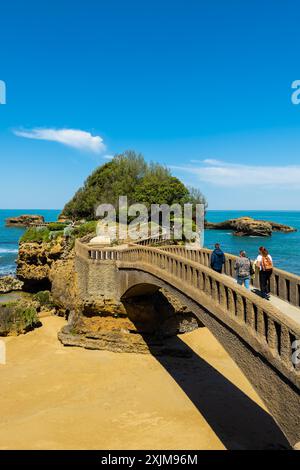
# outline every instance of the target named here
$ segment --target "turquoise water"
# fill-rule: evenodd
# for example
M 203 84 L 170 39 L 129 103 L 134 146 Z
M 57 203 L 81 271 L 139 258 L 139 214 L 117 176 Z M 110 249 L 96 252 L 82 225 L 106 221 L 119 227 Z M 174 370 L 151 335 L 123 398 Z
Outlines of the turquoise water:
M 25 228 L 11 228 L 5 227 L 5 219 L 9 217 L 15 217 L 24 214 L 36 214 L 43 215 L 46 221 L 55 221 L 60 212 L 59 210 L 26 210 L 0 210 L 0 276 L 16 273 L 15 272 L 16 267 L 15 262 L 17 256 L 19 239 L 24 232 Z
M 244 216 L 249 216 L 257 219 L 268 220 L 292 226 L 298 229 L 298 232 L 286 234 L 282 233 L 273 233 L 272 237 L 268 238 L 260 237 L 236 237 L 231 232 L 222 230 L 210 230 L 205 231 L 205 238 L 204 245 L 208 248 L 213 248 L 214 243 L 219 241 L 224 251 L 234 254 L 238 254 L 241 249 L 246 251 L 249 257 L 255 258 L 257 254 L 257 250 L 259 246 L 264 245 L 269 251 L 273 258 L 275 266 L 293 273 L 300 275 L 300 211 L 208 211 L 207 216 L 207 220 L 213 222 L 218 222 L 233 218 Z
M 280 268 L 294 273 L 300 275 L 300 211 L 295 212 L 281 211 L 208 211 L 207 215 L 207 219 L 212 222 L 216 222 L 247 215 L 259 219 L 270 220 L 296 227 L 298 232 L 289 234 L 275 233 L 271 238 L 251 237 L 240 238 L 234 236 L 230 231 L 205 231 L 205 247 L 212 248 L 216 242 L 220 242 L 224 251 L 236 254 L 242 249 L 246 251 L 251 258 L 256 257 L 258 247 L 262 245 L 266 246 L 272 255 L 276 266 Z M 18 245 L 18 241 L 25 229 L 20 228 L 8 228 L 4 226 L 5 218 L 17 216 L 25 213 L 38 214 L 43 215 L 46 221 L 55 221 L 60 212 L 59 210 L 0 210 L 0 276 L 15 272 L 15 262 L 17 255 Z

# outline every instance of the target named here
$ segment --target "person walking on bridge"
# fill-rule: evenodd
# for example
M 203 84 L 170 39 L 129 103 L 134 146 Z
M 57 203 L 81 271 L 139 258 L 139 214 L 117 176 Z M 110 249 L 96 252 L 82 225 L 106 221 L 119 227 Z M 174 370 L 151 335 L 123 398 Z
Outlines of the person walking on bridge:
M 256 260 L 256 265 L 259 269 L 259 275 L 260 289 L 262 297 L 269 300 L 270 288 L 270 279 L 272 275 L 273 271 L 273 261 L 271 256 L 266 248 L 261 246 L 259 249 L 259 254 Z
M 222 272 L 222 268 L 225 262 L 225 256 L 223 251 L 221 250 L 219 242 L 215 244 L 215 248 L 213 251 L 211 256 L 211 260 L 210 264 L 212 269 L 217 272 L 220 273 Z
M 246 289 L 250 289 L 250 281 L 253 270 L 253 269 L 250 258 L 249 259 L 246 255 L 246 251 L 242 250 L 239 255 L 235 262 L 234 268 L 236 272 L 237 283 L 240 285 L 244 286 Z

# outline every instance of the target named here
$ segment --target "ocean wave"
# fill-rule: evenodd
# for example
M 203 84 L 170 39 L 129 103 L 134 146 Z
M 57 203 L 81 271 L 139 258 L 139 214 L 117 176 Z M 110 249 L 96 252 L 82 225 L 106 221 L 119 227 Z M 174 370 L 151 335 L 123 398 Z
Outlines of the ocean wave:
M 0 276 L 4 276 L 8 275 L 15 274 L 16 270 L 16 266 L 14 265 L 6 265 L 4 266 L 0 266 Z
M 0 247 L 0 253 L 4 254 L 6 253 L 10 254 L 8 253 L 18 253 L 18 249 L 16 248 L 6 248 Z

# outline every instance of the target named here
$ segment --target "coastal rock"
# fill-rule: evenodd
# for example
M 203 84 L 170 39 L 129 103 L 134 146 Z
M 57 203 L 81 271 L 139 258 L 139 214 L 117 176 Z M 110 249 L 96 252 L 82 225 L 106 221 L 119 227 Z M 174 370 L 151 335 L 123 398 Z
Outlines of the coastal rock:
M 272 232 L 279 232 L 288 233 L 298 231 L 293 227 L 271 221 L 257 220 L 250 217 L 242 217 L 228 220 L 218 223 L 205 222 L 205 229 L 216 230 L 232 230 L 236 236 L 253 236 L 270 237 L 272 234 Z
M 70 316 L 68 324 L 59 332 L 58 337 L 63 344 L 69 346 L 78 346 L 90 349 L 103 349 L 116 352 L 150 353 L 156 355 L 172 355 L 181 356 L 186 354 L 186 349 L 180 347 L 181 342 L 171 340 L 178 334 L 193 330 L 199 327 L 199 321 L 176 299 L 162 290 L 150 296 L 132 299 L 123 304 L 112 299 L 90 300 L 82 304 L 80 312 L 73 311 Z
M 293 227 L 278 223 L 274 222 L 271 222 L 272 226 L 273 233 L 274 232 L 279 232 L 288 233 L 297 232 L 297 229 Z
M 72 221 L 67 217 L 65 217 L 60 215 L 57 220 L 58 223 L 69 223 Z
M 20 300 L 15 302 L 10 302 L 6 304 L 0 304 L 0 336 L 17 335 L 25 333 L 41 325 L 41 323 L 38 317 L 37 310 L 38 303 L 29 301 Z
M 27 227 L 31 225 L 32 224 L 37 225 L 46 223 L 45 222 L 44 217 L 40 215 L 37 215 L 25 214 L 20 216 L 16 217 L 7 218 L 5 222 L 6 226 L 9 227 Z
M 12 276 L 5 276 L 0 278 L 0 293 L 8 293 L 14 291 L 18 291 L 22 290 L 23 286 L 23 282 L 16 278 Z
M 62 329 L 58 337 L 63 344 L 95 349 L 102 349 L 121 352 L 133 352 L 157 354 L 182 355 L 187 353 L 178 349 L 179 340 L 173 345 L 168 343 L 179 334 L 198 328 L 199 324 L 196 318 L 177 300 L 162 290 L 148 297 L 144 296 L 123 302 L 117 299 L 102 296 L 83 298 L 79 291 L 75 266 L 74 248 L 66 250 L 66 242 L 62 239 L 49 242 L 24 242 L 20 244 L 17 271 L 18 276 L 24 283 L 25 289 L 33 291 L 42 291 L 34 297 L 38 300 L 43 308 L 53 307 L 53 313 L 65 316 L 68 320 L 67 326 Z
M 183 342 L 179 343 L 172 338 L 163 341 L 155 338 L 145 340 L 145 339 L 142 335 L 132 334 L 128 334 L 120 331 L 110 332 L 103 332 L 100 334 L 88 335 L 84 336 L 72 333 L 67 325 L 58 333 L 58 338 L 64 345 L 82 347 L 86 349 L 99 350 L 107 350 L 112 352 L 125 353 L 123 352 L 130 353 L 151 354 L 155 356 L 160 356 L 164 355 L 180 357 L 190 357 L 192 353 Z
M 24 284 L 24 289 L 29 291 L 48 290 L 52 287 L 49 278 L 51 265 L 62 256 L 64 252 L 64 246 L 63 241 L 54 241 L 52 242 L 43 242 L 45 243 L 32 242 L 20 243 L 17 261 L 17 276 Z
M 72 251 L 67 259 L 60 259 L 54 262 L 50 267 L 48 276 L 51 284 L 51 293 L 54 300 L 65 312 L 66 317 L 72 311 L 82 309 L 81 303 L 79 303 L 78 296 L 75 267 L 74 266 L 74 255 Z

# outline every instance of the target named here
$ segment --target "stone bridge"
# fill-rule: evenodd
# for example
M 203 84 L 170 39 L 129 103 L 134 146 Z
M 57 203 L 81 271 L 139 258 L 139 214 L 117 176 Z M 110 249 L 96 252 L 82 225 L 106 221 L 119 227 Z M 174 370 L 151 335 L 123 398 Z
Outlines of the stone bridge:
M 155 247 L 136 245 L 126 247 L 104 248 L 81 243 L 76 241 L 76 269 L 81 298 L 87 299 L 91 296 L 105 296 L 119 300 L 150 293 L 164 287 L 185 303 L 203 325 L 207 327 L 229 354 L 248 379 L 293 447 L 298 448 L 300 440 L 300 369 L 295 360 L 294 342 L 300 338 L 300 320 L 299 297 L 300 277 L 275 269 L 272 282 L 272 291 L 274 295 L 274 302 L 269 302 L 238 285 L 232 278 L 234 257 L 228 254 L 225 269 L 225 275 L 216 273 L 208 267 L 210 251 L 203 249 L 190 249 L 180 246 Z

